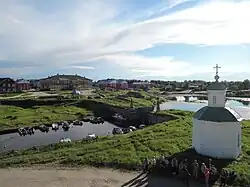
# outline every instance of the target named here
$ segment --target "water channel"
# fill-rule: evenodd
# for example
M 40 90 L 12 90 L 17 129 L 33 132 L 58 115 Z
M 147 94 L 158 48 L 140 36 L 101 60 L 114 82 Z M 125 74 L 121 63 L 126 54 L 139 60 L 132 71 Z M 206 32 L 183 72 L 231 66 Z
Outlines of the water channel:
M 97 135 L 97 136 L 110 135 L 114 127 L 117 127 L 110 123 L 106 122 L 103 124 L 92 124 L 87 122 L 82 126 L 74 126 L 68 130 L 70 131 L 65 132 L 61 129 L 55 132 L 51 130 L 47 133 L 43 133 L 38 130 L 36 130 L 34 135 L 21 136 L 17 133 L 8 134 L 0 136 L 0 152 L 4 152 L 12 150 L 24 149 L 34 147 L 32 146 L 46 145 L 59 142 L 61 138 L 69 138 L 72 140 L 78 140 L 86 137 L 89 133 L 93 133 Z M 161 110 L 172 109 L 176 109 L 192 111 L 197 111 L 202 107 L 207 105 L 207 101 L 185 102 L 181 100 L 179 101 L 171 101 L 161 104 L 160 107 Z M 244 119 L 250 119 L 250 106 L 243 105 L 241 102 L 230 100 L 229 99 L 225 105 L 232 108 L 241 115 Z
M 69 138 L 72 140 L 77 140 L 85 138 L 89 133 L 93 133 L 99 136 L 109 135 L 112 134 L 112 129 L 117 126 L 107 122 L 105 122 L 102 124 L 94 124 L 87 122 L 86 122 L 81 126 L 73 126 L 67 131 L 63 131 L 62 127 L 59 130 L 55 131 L 51 130 L 47 133 L 44 133 L 39 130 L 35 130 L 35 134 L 31 135 L 21 136 L 17 133 L 6 134 L 0 136 L 0 152 L 7 152 L 5 151 L 24 149 L 31 148 L 34 146 L 46 145 L 50 144 L 57 143 L 59 142 L 61 138 Z

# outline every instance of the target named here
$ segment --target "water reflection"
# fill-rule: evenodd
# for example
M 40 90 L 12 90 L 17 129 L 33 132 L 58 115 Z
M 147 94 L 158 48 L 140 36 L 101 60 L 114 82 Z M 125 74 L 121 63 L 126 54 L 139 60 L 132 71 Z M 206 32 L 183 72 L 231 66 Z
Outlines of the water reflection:
M 207 101 L 191 102 L 182 102 L 170 101 L 168 102 L 162 103 L 160 106 L 160 110 L 177 109 L 181 110 L 194 111 L 194 112 L 205 106 L 207 106 Z M 245 119 L 250 119 L 250 109 L 249 105 L 245 105 L 241 102 L 232 100 L 229 100 L 226 102 L 226 106 L 228 106 L 233 109 L 238 113 Z
M 245 106 L 249 106 L 249 101 L 238 101 L 241 103 Z
M 93 124 L 86 122 L 81 126 L 74 126 L 67 131 L 64 131 L 64 130 L 60 128 L 59 130 L 55 131 L 50 130 L 48 133 L 42 133 L 41 131 L 37 130 L 36 130 L 34 135 L 21 136 L 17 133 L 2 135 L 0 137 L 0 152 L 3 152 L 13 150 L 24 149 L 34 147 L 32 146 L 46 145 L 59 142 L 61 138 L 69 138 L 72 140 L 78 140 L 86 137 L 89 133 L 93 133 L 97 135 L 98 136 L 102 136 L 106 135 L 111 134 L 114 127 L 116 127 L 116 126 L 110 123 L 106 122 L 103 123 L 105 124 Z

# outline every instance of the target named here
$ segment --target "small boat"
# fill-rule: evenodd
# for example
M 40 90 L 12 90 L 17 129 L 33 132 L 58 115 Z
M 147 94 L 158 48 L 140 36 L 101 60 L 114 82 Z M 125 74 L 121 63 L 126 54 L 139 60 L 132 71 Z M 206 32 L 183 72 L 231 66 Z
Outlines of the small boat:
M 96 139 L 96 135 L 94 134 L 88 134 L 86 138 L 87 139 Z
M 141 126 L 140 124 L 138 128 L 141 129 L 145 128 L 146 126 L 143 124 L 141 124 Z
M 69 138 L 62 138 L 60 141 L 60 143 L 70 143 L 71 141 L 71 139 Z
M 27 133 L 27 134 L 31 135 L 34 134 L 34 128 L 32 127 L 29 127 L 25 128 L 25 129 Z
M 113 136 L 115 134 L 123 134 L 123 133 L 122 129 L 118 128 L 114 128 L 112 132 Z
M 82 121 L 75 121 L 74 120 L 73 125 L 77 126 L 81 126 L 85 123 Z
M 129 128 L 133 131 L 137 130 L 137 128 L 133 126 L 129 126 Z
M 52 126 L 52 130 L 56 130 L 55 131 L 59 129 L 59 125 L 55 123 L 53 123 Z
M 48 134 L 49 130 L 49 127 L 48 127 L 44 125 L 41 125 L 37 128 L 42 132 L 47 132 Z
M 68 131 L 70 127 L 69 123 L 67 122 L 63 122 L 62 127 L 64 131 Z
M 90 122 L 91 120 L 91 118 L 89 117 L 85 117 L 81 120 L 84 122 Z
M 126 134 L 133 131 L 133 130 L 129 128 L 124 128 L 126 129 L 122 129 L 123 133 Z
M 97 124 L 101 124 L 102 123 L 103 125 L 104 121 L 101 117 L 96 117 L 92 119 L 91 118 L 90 123 Z
M 20 136 L 25 136 L 27 133 L 26 129 L 24 128 L 18 128 L 18 132 Z

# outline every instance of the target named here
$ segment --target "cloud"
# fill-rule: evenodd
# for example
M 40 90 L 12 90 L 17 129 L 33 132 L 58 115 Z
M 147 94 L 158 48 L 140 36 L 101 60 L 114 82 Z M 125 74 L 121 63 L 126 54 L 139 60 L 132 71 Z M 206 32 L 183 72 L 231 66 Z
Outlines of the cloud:
M 0 60 L 5 61 L 12 61 L 20 64 L 29 61 L 33 66 L 44 65 L 44 68 L 55 67 L 61 68 L 70 66 L 74 68 L 85 69 L 89 69 L 94 68 L 82 65 L 83 63 L 98 60 L 107 63 L 115 63 L 121 66 L 139 74 L 170 76 L 172 75 L 179 76 L 187 75 L 195 71 L 205 72 L 204 64 L 199 67 L 190 69 L 189 72 L 185 71 L 193 63 L 180 61 L 173 57 L 165 57 L 153 58 L 136 55 L 136 52 L 151 48 L 160 44 L 165 44 L 178 43 L 183 44 L 216 46 L 221 45 L 241 45 L 250 44 L 250 27 L 247 20 L 250 16 L 250 1 L 208 1 L 204 3 L 200 3 L 192 7 L 165 14 L 151 19 L 148 18 L 148 11 L 136 11 L 140 18 L 145 17 L 142 21 L 138 20 L 135 14 L 121 18 L 121 10 L 126 10 L 126 1 L 105 0 L 100 0 L 72 1 L 72 5 L 68 8 L 59 9 L 51 12 L 44 12 L 23 1 L 0 1 Z M 163 11 L 168 10 L 186 2 L 186 0 L 169 1 L 168 7 L 153 9 L 151 13 L 156 14 Z M 233 68 L 231 69 L 235 71 L 240 71 Z
M 94 67 L 86 66 L 72 66 L 69 68 L 82 69 L 91 70 L 96 69 Z

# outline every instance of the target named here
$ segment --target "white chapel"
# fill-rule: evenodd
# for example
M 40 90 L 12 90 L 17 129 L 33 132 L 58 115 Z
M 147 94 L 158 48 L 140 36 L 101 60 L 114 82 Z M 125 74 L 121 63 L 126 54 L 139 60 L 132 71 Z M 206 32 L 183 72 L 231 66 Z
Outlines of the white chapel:
M 192 145 L 198 154 L 221 159 L 236 159 L 241 152 L 241 135 L 242 137 L 241 128 L 241 123 L 240 123 L 243 119 L 239 114 L 232 109 L 225 106 L 226 102 L 226 87 L 223 83 L 219 82 L 218 70 L 220 67 L 216 65 L 216 69 L 215 82 L 207 87 L 208 101 L 208 106 L 203 107 L 194 114 L 193 119 Z

